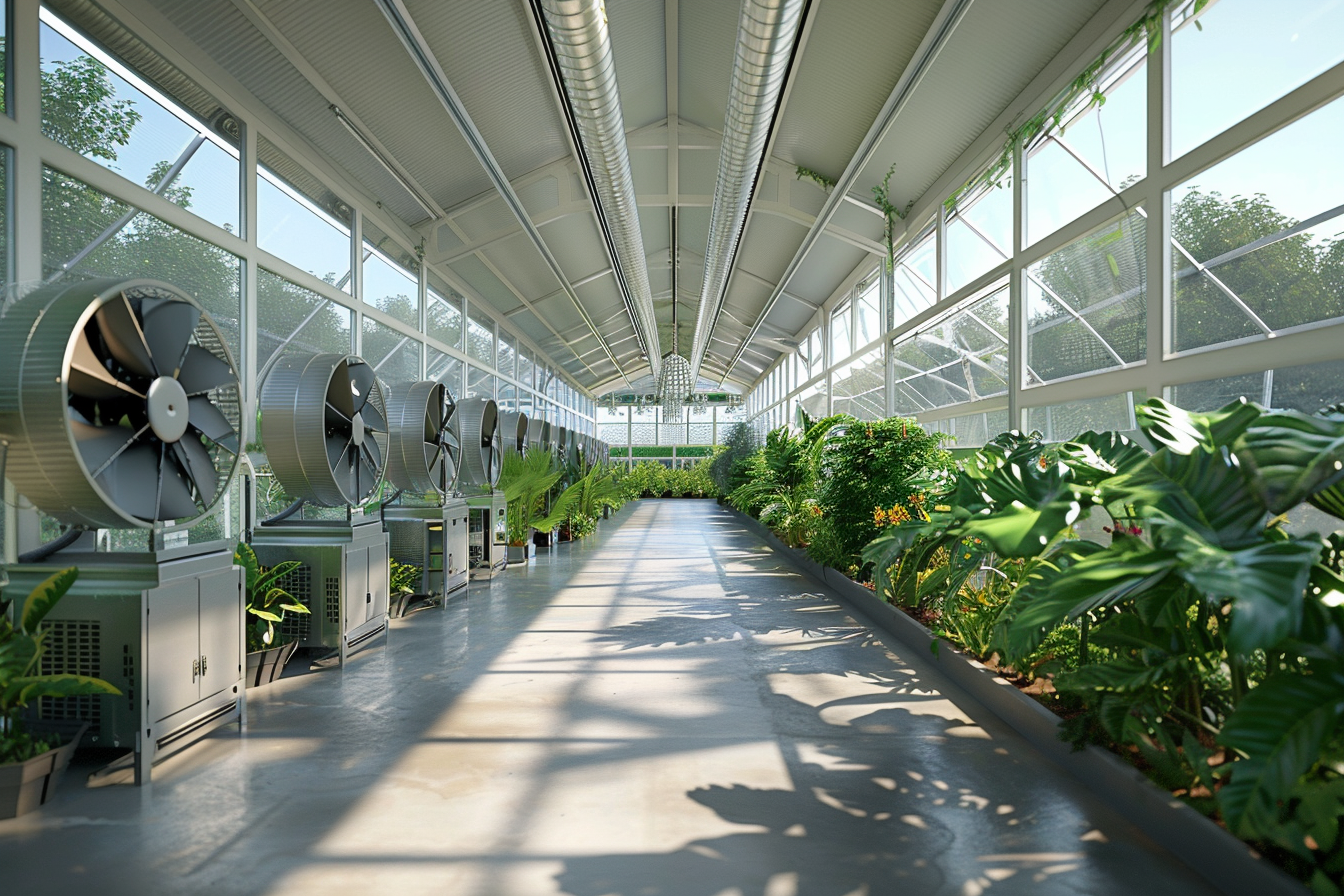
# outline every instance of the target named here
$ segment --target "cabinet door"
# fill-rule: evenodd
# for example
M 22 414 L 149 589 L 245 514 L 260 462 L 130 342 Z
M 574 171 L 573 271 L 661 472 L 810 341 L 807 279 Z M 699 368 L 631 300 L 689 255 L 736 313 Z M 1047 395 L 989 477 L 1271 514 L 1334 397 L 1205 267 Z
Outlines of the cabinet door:
M 364 623 L 368 617 L 366 597 L 368 593 L 368 549 L 347 550 L 344 555 L 346 564 L 343 600 L 343 622 L 342 633 L 348 632 Z
M 241 675 L 242 658 L 240 645 L 243 607 L 240 589 L 241 570 L 232 568 L 201 578 L 200 583 L 200 649 L 205 668 L 201 678 L 200 696 L 204 698 L 236 684 Z
M 380 619 L 387 615 L 389 602 L 390 576 L 388 546 L 385 541 L 369 546 L 369 555 L 368 590 L 372 598 L 366 605 L 367 612 L 366 619 Z
M 194 579 L 187 580 L 150 589 L 148 598 L 147 637 L 148 646 L 145 660 L 146 686 L 150 717 L 158 721 L 195 703 L 199 695 L 198 585 Z

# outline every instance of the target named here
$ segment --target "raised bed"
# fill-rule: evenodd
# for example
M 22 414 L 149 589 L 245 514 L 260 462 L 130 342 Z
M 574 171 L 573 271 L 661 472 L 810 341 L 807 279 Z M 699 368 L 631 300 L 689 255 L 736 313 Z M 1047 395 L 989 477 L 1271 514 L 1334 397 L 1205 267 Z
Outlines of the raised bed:
M 1239 896 L 1308 896 L 1306 887 L 1260 856 L 1254 850 L 1203 815 L 1157 786 L 1138 770 L 1110 752 L 1092 745 L 1078 752 L 1059 738 L 1060 719 L 1039 703 L 945 640 L 938 639 L 937 650 L 930 650 L 935 638 L 929 629 L 836 569 L 820 565 L 801 551 L 787 547 L 760 522 L 731 508 L 726 509 L 800 571 L 834 591 L 857 612 L 935 665 L 949 679 L 1129 821 L 1221 891 Z

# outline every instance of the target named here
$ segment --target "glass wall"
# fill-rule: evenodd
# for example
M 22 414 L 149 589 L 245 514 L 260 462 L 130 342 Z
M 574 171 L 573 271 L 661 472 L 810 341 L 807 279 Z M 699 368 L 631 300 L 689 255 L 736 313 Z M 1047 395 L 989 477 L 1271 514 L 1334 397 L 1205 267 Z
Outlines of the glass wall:
M 814 414 L 909 415 L 972 446 L 1012 426 L 1039 430 L 1051 439 L 1066 439 L 1087 428 L 1133 429 L 1135 404 L 1154 394 L 1205 410 L 1242 396 L 1272 406 L 1310 410 L 1344 399 L 1344 166 L 1338 162 L 1344 127 L 1344 3 L 1308 0 L 1286 6 L 1250 0 L 1184 0 L 1168 7 L 1158 40 L 1122 21 L 1101 57 L 1076 59 L 1072 82 L 1024 113 L 992 162 L 966 160 L 964 184 L 947 195 L 920 197 L 902 225 L 889 275 L 879 282 L 862 268 L 864 286 L 840 289 L 798 333 L 798 346 L 759 376 L 746 401 L 751 420 L 761 431 L 793 420 L 797 406 Z

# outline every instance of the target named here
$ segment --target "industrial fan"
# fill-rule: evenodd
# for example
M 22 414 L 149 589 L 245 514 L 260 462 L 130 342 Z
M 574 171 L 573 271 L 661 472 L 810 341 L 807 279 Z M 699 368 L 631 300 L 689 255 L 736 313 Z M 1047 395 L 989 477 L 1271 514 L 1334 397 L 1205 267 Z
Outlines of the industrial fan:
M 558 462 L 562 465 L 567 464 L 569 459 L 568 451 L 569 437 L 569 431 L 567 427 L 563 426 L 553 426 L 552 430 L 554 445 L 554 449 Z
M 525 453 L 530 443 L 529 432 L 529 419 L 527 415 L 516 411 L 501 411 L 499 415 L 499 426 L 504 449 L 512 448 L 521 454 Z
M 393 617 L 403 615 L 414 604 L 441 601 L 446 605 L 448 595 L 468 583 L 468 509 L 465 500 L 452 496 L 460 470 L 461 447 L 455 428 L 456 402 L 445 385 L 430 380 L 393 385 L 387 402 L 389 431 L 387 478 L 398 491 L 382 508 L 392 559 L 422 568 L 422 594 L 398 599 L 391 605 Z
M 389 430 L 389 449 L 386 470 L 387 477 L 394 487 L 423 494 L 434 492 L 447 495 L 455 486 L 458 478 L 461 447 L 452 423 L 457 404 L 445 385 L 431 381 L 404 383 L 391 389 L 387 403 Z
M 169 284 L 147 280 L 97 279 L 40 288 L 15 303 L 0 324 L 0 431 L 9 447 L 6 475 L 36 508 L 75 527 L 65 536 L 26 553 L 8 570 L 13 586 L 25 593 L 64 566 L 79 565 L 80 577 L 42 623 L 48 654 L 42 672 L 99 677 L 114 683 L 122 695 L 33 700 L 32 707 L 42 719 L 56 724 L 88 722 L 87 744 L 132 750 L 136 783 L 147 781 L 153 761 L 241 718 L 243 575 L 233 564 L 232 544 L 176 538 L 170 547 L 162 523 L 194 523 L 220 503 L 239 463 L 240 381 L 221 332 L 194 299 Z M 113 555 L 77 541 L 80 529 L 154 529 L 146 550 Z M 69 545 L 74 556 L 55 552 Z
M 530 416 L 528 422 L 528 444 L 545 447 L 550 443 L 551 429 L 550 423 L 537 416 Z
M 261 434 L 272 470 L 290 495 L 324 507 L 359 506 L 371 497 L 382 479 L 388 427 L 382 390 L 372 367 L 360 357 L 338 353 L 299 354 L 284 356 L 269 373 L 260 393 Z
M 38 290 L 16 303 L 0 328 L 0 430 L 11 443 L 6 473 L 18 490 L 44 512 L 67 523 L 89 528 L 148 527 L 163 521 L 193 522 L 215 506 L 238 466 L 239 379 L 221 333 L 193 299 L 169 285 L 153 281 L 104 279 Z
M 488 491 L 497 483 L 501 468 L 501 451 L 498 407 L 494 399 L 480 398 L 471 398 L 458 403 L 454 417 L 462 449 L 461 473 L 467 488 Z

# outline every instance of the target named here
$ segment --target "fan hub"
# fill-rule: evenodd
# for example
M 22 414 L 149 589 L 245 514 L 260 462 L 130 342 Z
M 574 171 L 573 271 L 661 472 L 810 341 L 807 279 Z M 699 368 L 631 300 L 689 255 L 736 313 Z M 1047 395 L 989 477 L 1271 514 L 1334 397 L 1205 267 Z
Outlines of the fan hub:
M 147 394 L 147 412 L 150 426 L 155 435 L 164 442 L 171 443 L 179 441 L 185 433 L 189 422 L 188 409 L 188 399 L 185 389 L 178 380 L 170 376 L 161 376 L 152 381 Z
M 353 416 L 351 420 L 351 440 L 354 446 L 358 448 L 363 445 L 365 438 L 366 430 L 364 421 L 361 413 L 357 412 Z

